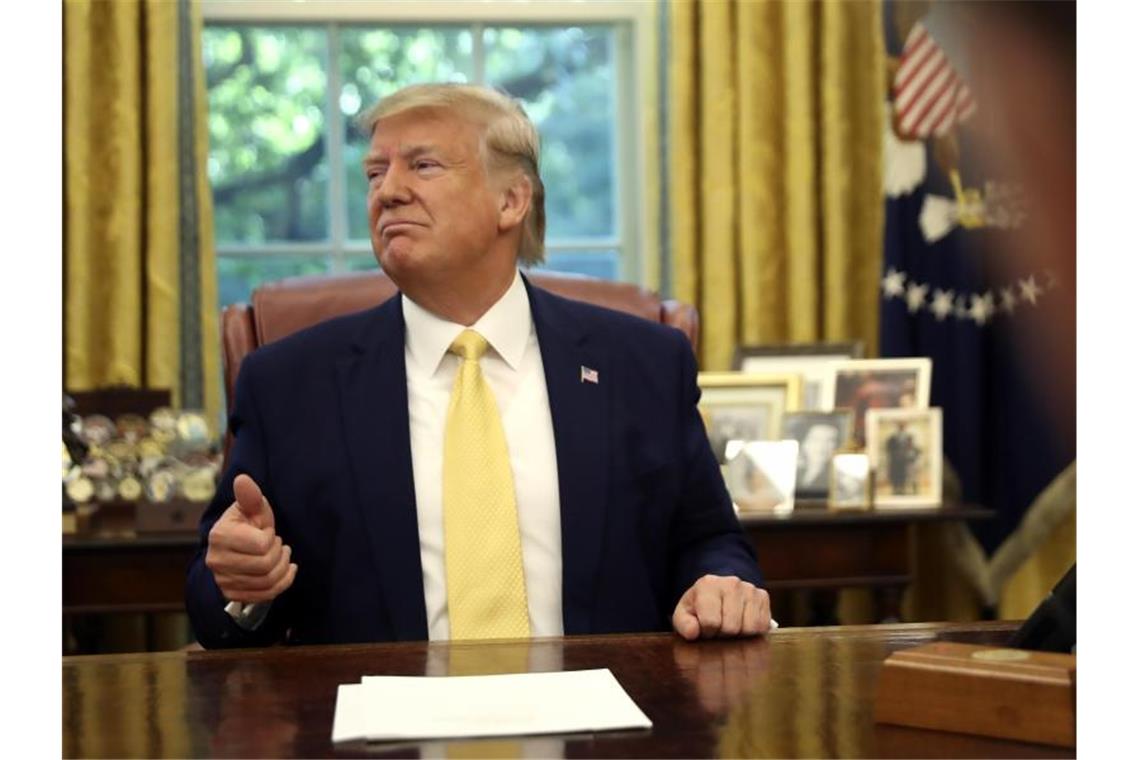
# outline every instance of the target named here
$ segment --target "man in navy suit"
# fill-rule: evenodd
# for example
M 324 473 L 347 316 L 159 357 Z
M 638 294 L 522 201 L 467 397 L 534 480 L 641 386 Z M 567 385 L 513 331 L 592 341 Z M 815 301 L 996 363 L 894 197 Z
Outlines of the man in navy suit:
M 371 146 L 365 161 L 372 244 L 380 265 L 402 293 L 373 309 L 323 323 L 252 352 L 241 366 L 230 423 L 235 439 L 228 470 L 201 524 L 201 547 L 188 572 L 187 607 L 198 639 L 206 647 L 452 638 L 449 595 L 443 475 L 449 401 L 463 359 L 448 350 L 467 327 L 479 334 L 488 346 L 477 362 L 499 413 L 513 488 L 511 519 L 516 519 L 525 589 L 524 636 L 675 629 L 684 638 L 764 634 L 770 627 L 769 600 L 750 544 L 742 534 L 698 413 L 695 359 L 686 338 L 676 329 L 553 295 L 529 284 L 517 266 L 541 261 L 545 222 L 536 130 L 516 103 L 496 91 L 464 85 L 419 85 L 392 94 L 370 112 Z

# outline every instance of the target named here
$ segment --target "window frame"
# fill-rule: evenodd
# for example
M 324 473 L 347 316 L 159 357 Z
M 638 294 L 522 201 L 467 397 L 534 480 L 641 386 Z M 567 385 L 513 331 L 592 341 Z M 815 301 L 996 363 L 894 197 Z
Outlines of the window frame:
M 659 233 L 658 80 L 656 73 L 657 3 L 628 0 L 580 0 L 572 3 L 549 0 L 471 2 L 396 0 L 365 2 L 344 0 L 200 0 L 205 24 L 326 25 L 326 56 L 330 64 L 338 60 L 339 32 L 341 25 L 366 23 L 417 24 L 461 24 L 473 27 L 473 61 L 476 72 L 482 72 L 482 25 L 510 23 L 533 26 L 583 24 L 612 24 L 614 28 L 615 104 L 616 127 L 614 137 L 616 219 L 614 236 L 606 239 L 562 239 L 548 246 L 548 251 L 594 249 L 619 251 L 619 279 L 634 282 L 654 290 L 660 287 L 661 265 Z M 216 245 L 216 256 L 231 258 L 266 254 L 327 256 L 331 272 L 346 272 L 349 257 L 373 252 L 367 241 L 352 241 L 347 234 L 345 182 L 331 178 L 344 176 L 343 115 L 336 100 L 340 87 L 340 71 L 335 65 L 328 66 L 329 194 L 329 237 L 326 241 L 269 243 L 261 245 Z

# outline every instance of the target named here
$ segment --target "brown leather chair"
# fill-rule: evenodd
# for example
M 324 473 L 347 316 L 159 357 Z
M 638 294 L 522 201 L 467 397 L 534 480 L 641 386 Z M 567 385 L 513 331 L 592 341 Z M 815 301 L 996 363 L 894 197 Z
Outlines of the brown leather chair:
M 232 411 L 234 386 L 241 363 L 245 356 L 256 348 L 327 319 L 377 306 L 398 292 L 394 284 L 381 270 L 343 275 L 295 277 L 263 285 L 253 292 L 250 303 L 227 306 L 222 315 L 223 366 L 228 411 Z M 695 307 L 672 300 L 662 300 L 654 293 L 632 284 L 607 281 L 584 276 L 545 272 L 526 274 L 533 284 L 565 297 L 614 309 L 679 328 L 688 338 L 696 351 L 699 321 Z

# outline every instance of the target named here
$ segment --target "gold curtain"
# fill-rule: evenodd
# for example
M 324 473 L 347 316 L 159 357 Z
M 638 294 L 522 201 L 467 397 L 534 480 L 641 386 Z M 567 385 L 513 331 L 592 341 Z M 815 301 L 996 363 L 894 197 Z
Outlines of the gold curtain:
M 878 286 L 882 239 L 881 153 L 885 59 L 878 2 L 780 2 L 675 0 L 669 4 L 669 219 L 675 297 L 697 305 L 701 315 L 701 366 L 705 369 L 726 369 L 737 344 L 860 339 L 874 356 L 878 341 Z
M 71 391 L 114 385 L 171 389 L 176 404 L 206 408 L 213 420 L 220 410 L 219 351 L 211 199 L 205 171 L 208 140 L 205 127 L 205 83 L 200 51 L 201 17 L 196 2 L 162 0 L 66 0 L 64 12 L 65 231 L 64 274 L 64 385 Z

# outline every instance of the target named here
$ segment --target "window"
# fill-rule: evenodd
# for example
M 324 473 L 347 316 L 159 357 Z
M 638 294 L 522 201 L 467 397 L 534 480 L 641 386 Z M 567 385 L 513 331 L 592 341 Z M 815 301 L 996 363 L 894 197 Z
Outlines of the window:
M 454 4 L 448 17 L 437 4 L 424 4 L 389 19 L 368 19 L 364 11 L 389 13 L 403 5 L 206 2 L 203 48 L 208 90 L 209 176 L 214 195 L 219 298 L 222 305 L 245 300 L 260 282 L 288 276 L 375 268 L 365 212 L 366 186 L 360 163 L 368 144 L 354 120 L 381 97 L 407 84 L 426 81 L 487 82 L 521 100 L 541 136 L 541 169 L 547 192 L 546 268 L 644 282 L 645 202 L 638 194 L 642 149 L 632 149 L 640 127 L 633 99 L 634 21 L 613 12 L 614 7 L 629 15 L 628 4 L 593 3 L 582 20 L 541 18 L 555 4 Z M 453 13 L 497 8 L 502 18 L 458 19 Z M 433 18 L 415 19 L 428 11 Z

